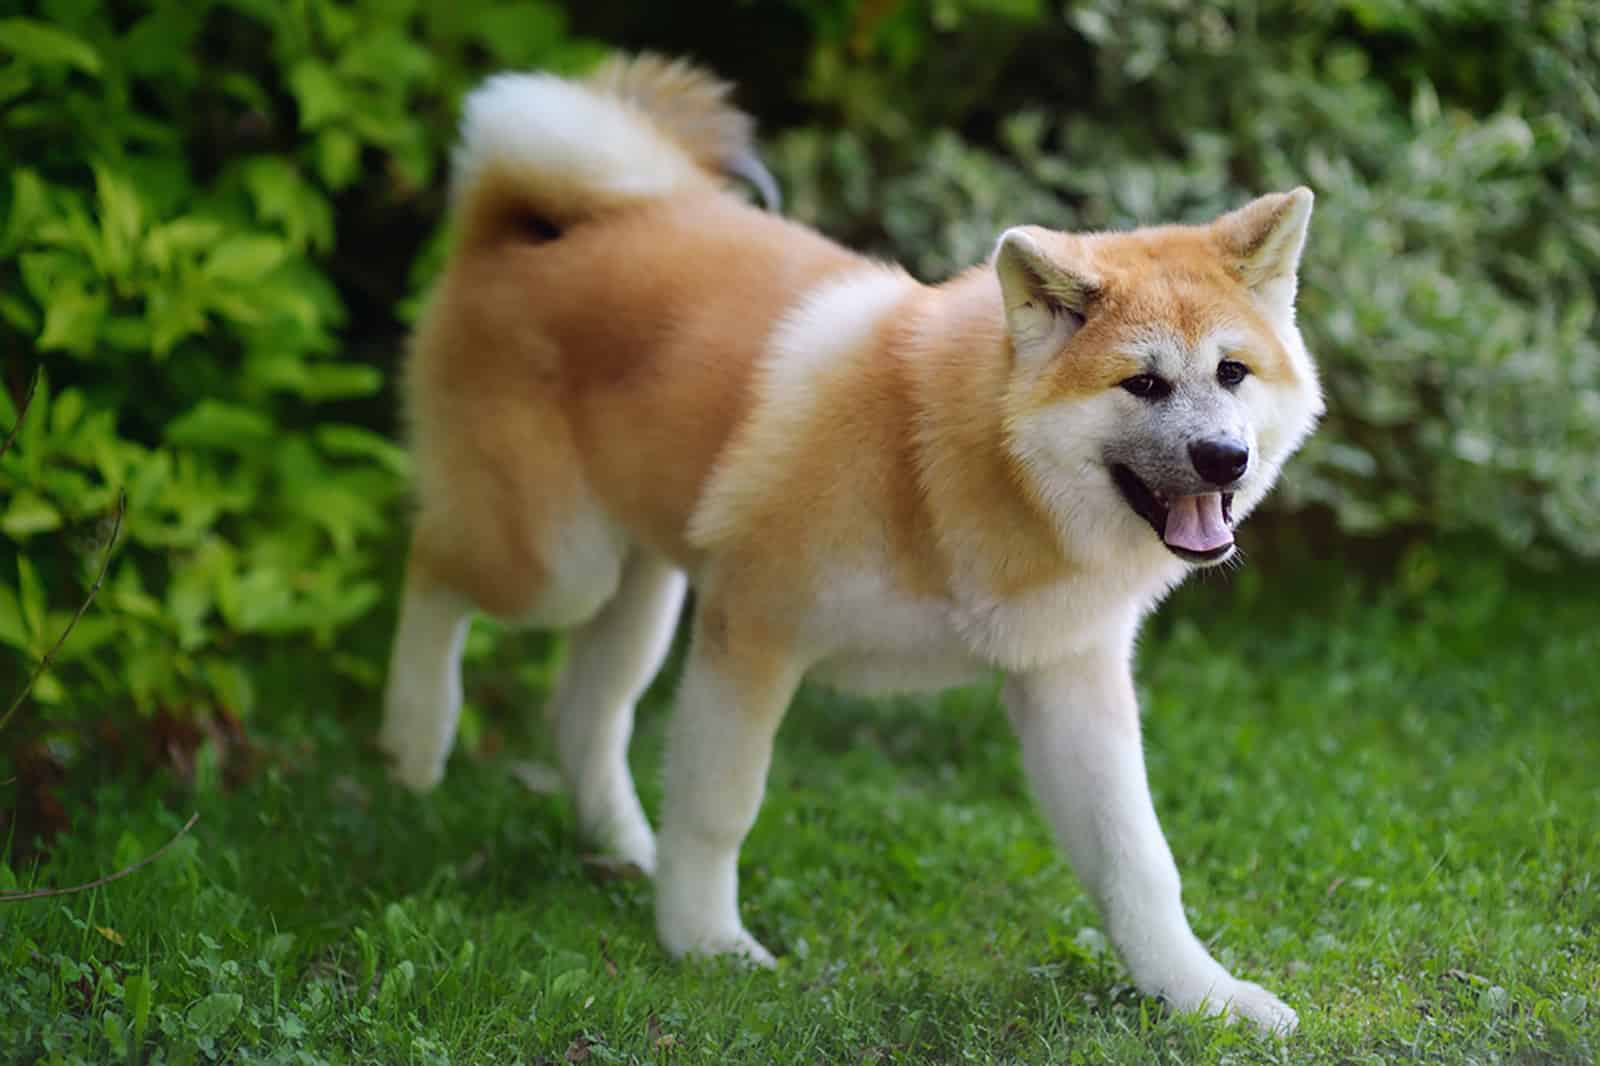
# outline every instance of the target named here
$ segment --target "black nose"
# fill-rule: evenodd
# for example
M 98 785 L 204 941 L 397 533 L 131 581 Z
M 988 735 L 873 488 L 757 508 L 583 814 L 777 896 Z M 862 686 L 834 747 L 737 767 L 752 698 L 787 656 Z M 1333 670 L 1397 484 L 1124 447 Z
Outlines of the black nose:
M 1243 442 L 1231 437 L 1222 437 L 1190 443 L 1189 451 L 1194 468 L 1206 482 L 1219 486 L 1230 485 L 1244 475 L 1249 463 L 1249 450 Z

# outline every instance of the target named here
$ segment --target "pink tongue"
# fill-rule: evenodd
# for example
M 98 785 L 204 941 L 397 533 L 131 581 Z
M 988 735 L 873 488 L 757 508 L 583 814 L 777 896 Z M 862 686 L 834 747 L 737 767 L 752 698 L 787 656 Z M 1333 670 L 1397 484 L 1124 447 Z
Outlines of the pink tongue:
M 1221 494 L 1209 493 L 1204 495 L 1179 497 L 1170 502 L 1163 540 L 1169 545 L 1197 552 L 1208 552 L 1232 543 L 1232 536 L 1222 513 Z

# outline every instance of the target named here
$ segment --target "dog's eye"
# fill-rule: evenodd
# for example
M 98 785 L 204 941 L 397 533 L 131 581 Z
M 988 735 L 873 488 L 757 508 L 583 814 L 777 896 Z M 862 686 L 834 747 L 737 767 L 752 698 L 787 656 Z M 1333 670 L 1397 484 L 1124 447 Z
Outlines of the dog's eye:
M 1125 379 L 1119 383 L 1121 388 L 1139 398 L 1150 400 L 1159 400 L 1171 394 L 1172 387 L 1165 379 L 1153 374 L 1141 374 Z
M 1224 386 L 1237 386 L 1250 372 L 1249 367 L 1243 363 L 1235 360 L 1225 360 L 1220 363 L 1217 372 L 1217 379 Z

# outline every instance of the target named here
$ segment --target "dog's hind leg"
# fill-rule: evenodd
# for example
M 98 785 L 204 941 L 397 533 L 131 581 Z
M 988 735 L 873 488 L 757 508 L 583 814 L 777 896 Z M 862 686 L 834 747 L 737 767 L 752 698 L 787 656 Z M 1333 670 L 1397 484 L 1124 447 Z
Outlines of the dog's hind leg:
M 390 760 L 392 777 L 417 792 L 429 789 L 439 782 L 454 737 L 462 701 L 460 662 L 473 608 L 468 599 L 442 581 L 414 554 L 408 571 L 390 663 L 379 746 Z
M 580 831 L 587 840 L 650 874 L 655 870 L 655 840 L 636 793 L 626 757 L 636 704 L 667 654 L 685 594 L 685 575 L 664 562 L 635 550 L 627 562 L 616 594 L 596 616 L 572 633 L 569 655 L 548 711 L 555 727 L 563 776 L 575 800 Z

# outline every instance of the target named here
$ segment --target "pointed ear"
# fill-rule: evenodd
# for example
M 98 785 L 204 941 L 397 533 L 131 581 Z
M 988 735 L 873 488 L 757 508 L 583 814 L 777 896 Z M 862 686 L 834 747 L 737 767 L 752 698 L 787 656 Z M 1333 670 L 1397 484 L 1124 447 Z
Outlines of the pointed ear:
M 1073 264 L 1051 256 L 1027 230 L 1017 226 L 1001 234 L 993 262 L 1000 284 L 1007 326 L 1017 358 L 1023 363 L 1038 363 L 1050 357 L 1081 327 L 1100 284 L 1084 264 Z
M 1239 279 L 1266 303 L 1292 309 L 1298 264 L 1305 241 L 1314 198 L 1310 190 L 1303 186 L 1286 193 L 1265 195 L 1213 222 L 1224 252 Z

